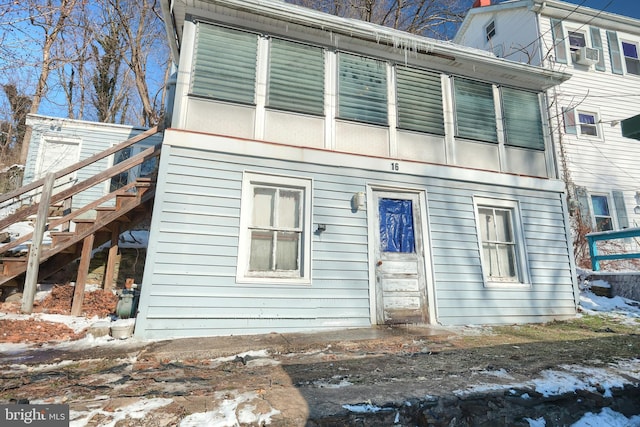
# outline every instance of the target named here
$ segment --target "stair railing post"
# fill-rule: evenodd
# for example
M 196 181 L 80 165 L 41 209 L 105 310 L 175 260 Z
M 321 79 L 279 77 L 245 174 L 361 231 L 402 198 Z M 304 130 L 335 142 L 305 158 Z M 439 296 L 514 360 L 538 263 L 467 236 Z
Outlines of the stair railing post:
M 55 178 L 55 174 L 51 172 L 45 176 L 32 238 L 32 241 L 28 256 L 21 310 L 22 313 L 30 314 L 32 313 L 36 290 L 39 270 L 39 261 L 43 237 L 46 227 L 48 218 L 50 201 L 52 196 Z

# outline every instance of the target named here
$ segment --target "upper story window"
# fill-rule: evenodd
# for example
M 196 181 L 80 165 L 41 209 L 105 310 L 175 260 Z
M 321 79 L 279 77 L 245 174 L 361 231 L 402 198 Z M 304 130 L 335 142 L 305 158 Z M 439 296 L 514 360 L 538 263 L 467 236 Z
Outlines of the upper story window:
M 638 55 L 638 46 L 636 43 L 632 43 L 623 41 L 622 44 L 622 50 L 624 57 L 626 69 L 627 73 L 633 74 L 640 75 L 640 61 Z
M 599 138 L 601 135 L 600 131 L 599 118 L 597 113 L 569 108 L 563 108 L 563 110 L 565 133 L 570 134 L 590 136 Z
M 570 51 L 574 52 L 580 49 L 579 48 L 587 46 L 586 42 L 585 33 L 579 32 L 569 31 L 568 35 L 569 39 Z
M 578 119 L 580 135 L 599 136 L 597 115 L 593 113 L 577 111 Z
M 255 92 L 257 49 L 258 36 L 256 34 L 205 24 L 197 23 L 196 48 L 193 62 L 192 85 L 191 90 L 193 94 L 205 96 L 227 101 L 251 104 L 255 103 Z
M 454 86 L 454 94 L 456 125 L 456 135 L 461 137 L 466 138 L 490 142 L 497 142 L 497 133 L 495 108 L 492 84 L 455 77 L 453 82 Z
M 338 58 L 338 117 L 342 118 L 375 124 L 386 125 L 388 121 L 387 106 L 387 70 L 385 62 L 371 58 L 340 52 Z
M 538 94 L 514 88 L 503 87 L 501 88 L 505 137 L 505 142 L 507 145 L 533 149 L 544 150 L 545 146 L 544 136 L 542 124 L 542 119 Z
M 496 35 L 495 20 L 492 20 L 486 25 L 485 30 L 486 41 L 489 41 Z
M 441 78 L 438 73 L 397 65 L 396 70 L 396 77 L 397 85 L 396 94 L 397 100 L 398 128 L 436 134 L 444 136 L 444 121 Z
M 321 48 L 274 38 L 270 42 L 268 94 L 266 105 L 273 108 L 320 115 L 324 113 L 324 52 Z

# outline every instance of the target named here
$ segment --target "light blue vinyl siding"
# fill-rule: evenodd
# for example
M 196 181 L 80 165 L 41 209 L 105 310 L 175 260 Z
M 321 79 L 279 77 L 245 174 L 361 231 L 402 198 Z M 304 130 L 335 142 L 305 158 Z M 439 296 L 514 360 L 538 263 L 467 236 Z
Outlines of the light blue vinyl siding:
M 571 316 L 574 312 L 573 287 L 570 256 L 562 210 L 562 194 L 432 178 L 427 174 L 415 175 L 299 161 L 285 161 L 260 156 L 254 157 L 165 145 L 161 162 L 159 189 L 157 194 L 136 334 L 141 337 L 153 338 L 305 331 L 370 326 L 370 287 L 368 234 L 371 208 L 352 211 L 350 201 L 354 193 L 366 190 L 368 184 L 426 189 L 427 216 L 434 276 L 428 278 L 434 288 L 438 322 L 447 325 L 541 321 L 557 316 Z M 325 223 L 326 232 L 312 234 L 311 285 L 259 284 L 236 283 L 237 248 L 240 225 L 241 184 L 243 171 L 312 179 L 312 230 Z M 520 201 L 532 285 L 497 289 L 484 287 L 473 200 L 476 195 Z
M 252 104 L 255 99 L 255 86 L 258 36 L 256 34 L 220 27 L 198 22 L 196 46 L 192 76 L 192 86 L 191 90 L 193 94 L 229 101 Z
M 496 323 L 536 321 L 536 317 L 542 313 L 549 316 L 569 315 L 574 312 L 574 300 L 570 267 L 570 249 L 566 240 L 560 195 L 537 193 L 533 191 L 474 185 L 472 190 L 462 183 L 442 183 L 428 190 L 429 213 L 439 318 L 443 324 L 460 325 L 479 323 Z M 524 230 L 531 285 L 523 287 L 489 288 L 483 286 L 479 247 L 475 230 L 472 194 L 518 201 Z
M 443 135 L 444 135 L 444 116 L 443 112 L 441 78 L 439 74 L 404 66 L 396 65 L 398 128 Z
M 322 48 L 282 40 L 273 38 L 270 42 L 269 75 L 267 106 L 285 110 L 322 115 L 324 111 L 324 53 Z
M 456 124 L 456 135 L 460 137 L 476 140 L 491 142 L 497 142 L 497 134 L 495 108 L 492 84 L 455 77 L 454 80 L 454 93 Z
M 370 123 L 384 125 L 388 124 L 387 109 L 387 89 L 386 62 L 374 59 L 341 52 L 338 56 L 339 67 L 338 110 L 338 117 L 340 118 Z
M 541 150 L 545 150 L 545 144 L 542 123 L 542 119 L 538 94 L 522 90 L 505 87 L 501 87 L 504 123 L 504 127 L 506 135 L 506 144 L 512 146 Z

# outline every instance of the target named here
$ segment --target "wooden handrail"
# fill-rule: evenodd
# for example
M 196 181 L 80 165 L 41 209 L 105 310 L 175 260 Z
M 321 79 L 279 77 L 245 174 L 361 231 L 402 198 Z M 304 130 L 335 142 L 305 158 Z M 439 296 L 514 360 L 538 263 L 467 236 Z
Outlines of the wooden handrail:
M 115 191 L 107 194 L 91 203 L 66 215 L 60 218 L 53 220 L 47 224 L 47 230 L 50 230 L 61 224 L 72 220 L 82 214 L 90 210 L 95 208 L 108 201 L 115 198 L 117 195 L 125 193 L 129 190 L 136 186 L 136 182 L 131 182 Z M 33 233 L 26 233 L 17 239 L 0 246 L 0 254 L 3 254 L 12 249 L 22 244 L 31 240 Z
M 100 160 L 114 153 L 130 146 L 159 132 L 163 129 L 159 126 L 155 126 L 140 134 L 112 147 L 74 164 L 55 172 L 55 179 L 59 178 L 74 172 Z M 45 179 L 41 178 L 11 192 L 0 195 L 0 205 L 5 202 L 11 199 L 22 195 L 27 192 L 31 191 L 43 185 Z
M 51 198 L 51 203 L 54 204 L 60 201 L 68 198 L 116 175 L 143 163 L 143 162 L 160 154 L 161 144 L 157 144 L 95 175 L 88 179 L 60 192 L 54 194 Z M 37 212 L 39 203 L 36 203 L 8 216 L 0 220 L 0 231 L 13 223 L 20 221 Z M 86 160 L 93 159 L 93 162 L 82 161 L 65 169 L 75 171 L 79 169 L 77 165 L 82 164 L 85 166 L 105 157 L 104 153 L 109 152 L 113 155 L 113 146 L 112 148 L 93 156 Z M 14 193 L 22 194 L 35 188 L 30 184 L 15 191 Z M 131 145 L 130 140 L 127 140 L 125 147 Z M 56 173 L 56 178 L 63 176 Z M 135 142 L 141 141 L 135 137 Z M 145 138 L 153 134 L 152 133 L 145 136 Z M 29 190 L 24 189 L 29 186 Z M 121 147 L 121 144 L 115 147 Z

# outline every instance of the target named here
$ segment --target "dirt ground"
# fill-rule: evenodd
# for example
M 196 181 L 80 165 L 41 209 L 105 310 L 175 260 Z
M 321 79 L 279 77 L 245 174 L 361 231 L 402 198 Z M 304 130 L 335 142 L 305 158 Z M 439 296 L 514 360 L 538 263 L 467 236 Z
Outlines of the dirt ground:
M 226 340 L 187 339 L 176 342 L 140 343 L 122 347 L 123 342 L 77 351 L 41 348 L 22 353 L 0 356 L 0 403 L 15 401 L 68 403 L 73 411 L 91 419 L 86 425 L 147 426 L 177 425 L 188 414 L 210 411 L 236 402 L 236 414 L 246 410 L 271 415 L 271 425 L 302 426 L 316 420 L 316 425 L 340 425 L 344 421 L 326 422 L 328 414 L 345 413 L 342 405 L 366 402 L 400 408 L 429 396 L 444 396 L 482 384 L 524 383 L 547 369 L 571 365 L 602 367 L 640 356 L 640 324 L 622 324 L 610 318 L 586 316 L 572 321 L 535 325 L 435 331 L 409 327 L 382 328 L 378 333 L 324 335 L 310 339 L 292 335 L 273 334 L 265 337 L 236 337 Z M 142 419 L 123 417 L 121 409 L 135 403 L 158 398 L 171 399 L 170 403 L 146 414 Z M 496 377 L 495 372 L 505 372 L 509 378 Z M 246 425 L 262 425 L 260 418 Z M 242 353 L 250 350 L 264 350 L 258 353 Z
M 40 344 L 81 339 L 85 336 L 85 332 L 76 333 L 64 324 L 44 321 L 0 319 L 0 343 L 19 343 Z M 73 285 L 57 285 L 52 287 L 51 292 L 41 301 L 34 301 L 33 313 L 40 313 L 70 315 L 74 289 Z M 86 293 L 83 304 L 82 316 L 89 318 L 97 317 L 103 318 L 115 312 L 118 297 L 112 292 L 106 292 L 102 290 L 97 290 Z M 0 312 L 19 314 L 21 309 L 21 301 L 12 300 L 12 301 L 0 303 Z

